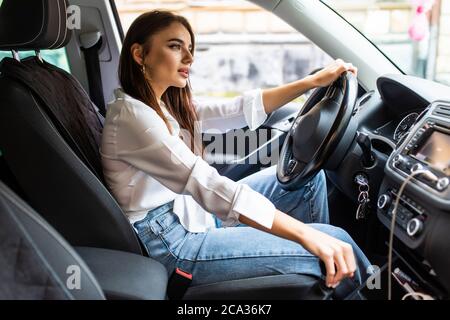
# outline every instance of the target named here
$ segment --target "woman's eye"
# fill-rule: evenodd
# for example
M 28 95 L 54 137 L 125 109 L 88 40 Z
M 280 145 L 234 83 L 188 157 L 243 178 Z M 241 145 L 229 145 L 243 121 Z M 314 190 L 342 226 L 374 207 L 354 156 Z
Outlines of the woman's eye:
M 177 44 L 172 45 L 168 46 L 173 49 L 180 50 L 181 49 L 181 45 Z

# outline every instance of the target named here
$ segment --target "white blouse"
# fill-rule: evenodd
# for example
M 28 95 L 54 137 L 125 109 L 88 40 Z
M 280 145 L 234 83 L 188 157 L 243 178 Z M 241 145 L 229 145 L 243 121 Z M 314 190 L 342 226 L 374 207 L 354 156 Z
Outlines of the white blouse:
M 239 223 L 238 218 L 241 214 L 268 228 L 272 227 L 275 211 L 275 207 L 267 198 L 247 186 L 220 175 L 215 168 L 211 166 L 199 156 L 195 155 L 179 136 L 180 128 L 177 122 L 162 104 L 162 109 L 173 129 L 172 136 L 164 122 L 152 108 L 124 93 L 122 89 L 116 89 L 114 101 L 108 105 L 100 149 L 105 180 L 111 192 L 129 219 L 133 223 L 144 218 L 148 211 L 174 200 L 174 213 L 178 215 L 182 225 L 190 232 L 203 232 L 216 226 L 211 212 L 223 221 L 224 226 L 232 226 Z M 261 125 L 267 117 L 262 102 L 262 90 L 256 89 L 245 93 L 241 96 L 225 102 L 194 102 L 202 132 L 213 129 L 223 132 L 248 125 L 252 131 Z

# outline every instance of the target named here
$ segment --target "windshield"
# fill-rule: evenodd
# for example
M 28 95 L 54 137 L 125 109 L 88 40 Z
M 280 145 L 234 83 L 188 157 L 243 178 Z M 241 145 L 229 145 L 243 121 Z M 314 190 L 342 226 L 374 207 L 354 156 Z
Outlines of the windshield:
M 450 85 L 450 0 L 321 0 L 328 5 L 355 27 L 385 54 L 399 68 L 405 73 Z

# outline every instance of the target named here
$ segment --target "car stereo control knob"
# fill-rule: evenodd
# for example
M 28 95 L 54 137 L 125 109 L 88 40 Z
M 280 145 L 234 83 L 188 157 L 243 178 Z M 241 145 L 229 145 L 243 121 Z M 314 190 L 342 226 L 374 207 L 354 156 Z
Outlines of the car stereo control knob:
M 409 220 L 406 227 L 407 234 L 412 237 L 420 234 L 423 228 L 423 222 L 417 218 L 412 218 L 414 219 Z
M 391 198 L 390 196 L 386 194 L 382 194 L 378 199 L 377 205 L 379 209 L 383 210 L 389 208 L 389 207 L 391 203 Z

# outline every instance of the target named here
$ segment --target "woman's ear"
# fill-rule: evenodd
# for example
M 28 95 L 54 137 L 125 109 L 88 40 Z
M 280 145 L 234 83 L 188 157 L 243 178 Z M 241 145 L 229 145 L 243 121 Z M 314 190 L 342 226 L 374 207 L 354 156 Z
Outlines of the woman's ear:
M 138 65 L 142 66 L 144 62 L 143 59 L 143 49 L 141 45 L 137 43 L 134 43 L 131 47 L 131 54 L 134 60 Z

